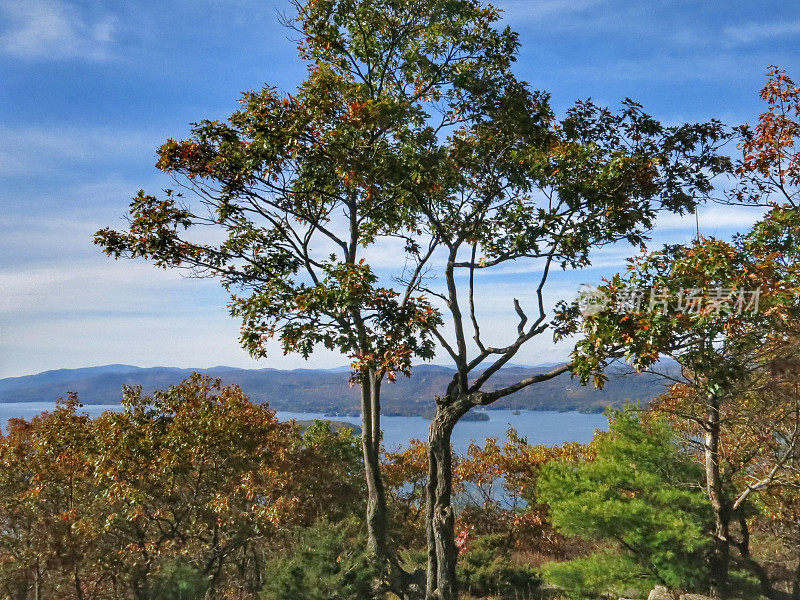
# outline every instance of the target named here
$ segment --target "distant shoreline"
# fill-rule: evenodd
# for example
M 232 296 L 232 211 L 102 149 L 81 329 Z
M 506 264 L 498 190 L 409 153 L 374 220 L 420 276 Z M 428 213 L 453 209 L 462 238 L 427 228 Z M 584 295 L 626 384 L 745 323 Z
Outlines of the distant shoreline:
M 254 403 L 267 404 L 276 411 L 325 413 L 333 418 L 360 414 L 360 399 L 358 389 L 350 385 L 348 371 L 324 370 L 233 369 L 226 366 L 200 370 L 203 375 L 222 380 L 223 385 L 238 385 Z M 0 379 L 0 403 L 49 402 L 74 391 L 83 405 L 116 405 L 126 386 L 141 386 L 144 394 L 175 385 L 191 376 L 196 370 L 167 367 L 141 368 L 123 365 L 108 365 L 101 367 L 53 371 L 23 377 Z M 486 408 L 490 411 L 503 409 L 601 414 L 609 407 L 620 408 L 627 403 L 645 404 L 666 390 L 665 380 L 648 373 L 630 375 L 616 369 L 608 372 L 609 378 L 603 390 L 582 384 L 568 373 L 527 387 Z M 445 390 L 452 380 L 453 370 L 445 367 L 428 364 L 415 366 L 411 378 L 402 377 L 382 387 L 381 404 L 383 416 L 409 416 L 432 417 L 435 408 L 434 397 Z M 503 387 L 548 370 L 546 366 L 533 367 L 507 366 L 493 374 L 492 387 Z M 480 411 L 466 418 L 485 421 L 486 413 Z
M 572 413 L 588 415 L 598 415 L 603 414 L 607 407 L 603 407 L 599 410 L 593 411 L 585 411 L 572 409 L 556 410 L 548 408 L 510 408 L 506 406 L 488 406 L 478 411 L 468 413 L 460 420 L 478 422 L 491 420 L 487 413 L 513 410 L 514 414 L 522 412 L 545 413 Z M 321 408 L 314 410 L 292 411 L 281 408 L 276 408 L 268 404 L 271 409 L 278 413 L 317 414 L 322 415 L 321 419 L 332 420 L 339 418 L 361 418 L 361 412 L 328 412 Z M 5 406 L 21 405 L 28 406 L 39 404 L 48 407 L 55 407 L 56 401 L 0 401 L 0 407 Z M 403 417 L 417 417 L 431 421 L 432 413 L 427 414 L 406 414 L 395 412 L 384 412 L 380 413 L 382 418 Z M 121 403 L 110 404 L 106 403 L 96 403 L 80 402 L 81 407 L 120 407 Z
M 573 441 L 585 443 L 591 440 L 595 431 L 606 429 L 609 421 L 602 415 L 579 413 L 575 411 L 559 411 L 498 409 L 483 413 L 489 421 L 461 421 L 455 427 L 452 440 L 454 447 L 460 453 L 466 452 L 470 444 L 474 441 L 482 445 L 487 438 L 495 438 L 502 444 L 507 438 L 507 432 L 511 427 L 531 443 L 551 446 Z M 427 440 L 430 422 L 420 416 L 398 416 L 383 416 L 381 427 L 387 452 L 393 452 L 399 447 L 406 448 L 411 440 Z M 53 411 L 55 402 L 12 402 L 0 404 L 0 426 L 4 431 L 10 418 L 18 418 L 29 420 L 44 411 Z M 339 421 L 341 425 L 332 425 L 333 429 L 341 426 L 352 427 L 357 431 L 361 424 L 361 416 L 334 417 L 324 415 L 322 411 L 312 412 L 286 411 L 278 410 L 277 417 L 282 421 L 293 420 L 297 422 L 305 421 L 309 426 L 314 420 Z M 118 412 L 122 408 L 120 404 L 95 404 L 84 406 L 78 411 L 88 413 L 93 419 L 106 411 L 112 410 Z

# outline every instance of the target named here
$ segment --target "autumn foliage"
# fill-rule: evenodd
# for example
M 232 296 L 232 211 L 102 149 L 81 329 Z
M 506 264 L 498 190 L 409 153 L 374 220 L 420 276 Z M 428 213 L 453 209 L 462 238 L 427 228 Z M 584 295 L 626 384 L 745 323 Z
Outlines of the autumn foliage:
M 349 430 L 335 434 L 321 424 L 301 433 L 293 423 L 281 423 L 268 407 L 251 403 L 237 387 L 222 388 L 218 381 L 196 376 L 174 387 L 147 397 L 137 387 L 126 390 L 121 413 L 108 412 L 93 420 L 81 412 L 77 398 L 72 396 L 50 413 L 44 413 L 29 421 L 13 420 L 0 441 L 0 596 L 10 598 L 153 599 L 166 589 L 176 570 L 190 574 L 204 594 L 208 591 L 215 597 L 248 597 L 262 587 L 264 562 L 289 529 L 309 525 L 321 517 L 340 519 L 361 508 L 360 452 Z

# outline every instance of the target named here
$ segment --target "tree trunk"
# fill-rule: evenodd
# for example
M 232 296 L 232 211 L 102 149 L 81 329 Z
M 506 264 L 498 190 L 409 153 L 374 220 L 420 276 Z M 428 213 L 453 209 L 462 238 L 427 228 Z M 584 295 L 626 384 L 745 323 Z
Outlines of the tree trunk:
M 428 565 L 427 570 L 426 600 L 456 600 L 458 595 L 456 573 L 458 553 L 454 537 L 454 514 L 452 506 L 452 469 L 451 436 L 453 428 L 463 414 L 468 410 L 469 406 L 460 406 L 466 402 L 456 402 L 445 405 L 438 405 L 429 430 L 429 446 L 428 450 L 429 470 L 429 479 L 426 490 L 426 524 Z
M 83 588 L 80 577 L 77 567 L 76 566 L 73 570 L 74 585 L 76 592 L 76 596 L 77 600 L 84 600 Z
M 380 577 L 375 586 L 386 591 L 390 591 L 403 599 L 422 600 L 422 572 L 408 573 L 401 567 L 391 543 L 390 531 L 385 489 L 381 475 L 380 454 L 381 435 L 380 420 L 380 400 L 381 380 L 374 370 L 370 370 L 361 384 L 362 418 L 362 448 L 367 488 L 366 522 L 367 526 L 367 548 L 379 570 Z
M 37 557 L 36 563 L 34 585 L 34 600 L 41 600 L 41 593 L 42 589 L 41 582 L 41 573 L 39 564 L 39 560 Z
M 710 561 L 710 589 L 712 597 L 719 600 L 727 600 L 730 553 L 729 511 L 725 499 L 719 459 L 720 427 L 720 420 L 719 399 L 712 393 L 708 398 L 706 410 L 707 421 L 704 442 L 705 466 L 707 491 L 713 514 L 714 524 L 712 554 Z
M 749 526 L 745 514 L 740 508 L 736 516 L 738 520 L 741 534 L 741 542 L 737 542 L 732 539 L 732 543 L 739 549 L 742 563 L 758 578 L 763 595 L 770 600 L 793 600 L 790 594 L 779 590 L 775 589 L 767 571 L 752 556 L 750 549 L 750 539 Z
M 383 565 L 390 559 L 387 511 L 385 493 L 380 471 L 380 383 L 374 370 L 370 370 L 365 380 L 361 382 L 362 434 L 362 448 L 367 488 L 367 498 L 366 517 L 368 541 L 368 551 Z
M 797 563 L 794 574 L 794 579 L 792 583 L 792 596 L 793 600 L 800 600 L 800 527 L 798 527 L 797 536 L 796 540 L 798 553 L 797 554 Z

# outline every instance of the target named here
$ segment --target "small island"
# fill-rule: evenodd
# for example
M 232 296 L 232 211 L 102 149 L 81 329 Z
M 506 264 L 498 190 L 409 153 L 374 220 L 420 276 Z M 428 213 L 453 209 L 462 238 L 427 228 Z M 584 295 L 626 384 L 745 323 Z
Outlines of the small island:
M 326 422 L 328 423 L 332 432 L 338 432 L 343 429 L 348 429 L 352 430 L 354 435 L 360 435 L 362 431 L 361 427 L 355 424 L 343 421 L 324 419 L 309 419 L 307 420 L 295 420 L 295 422 L 302 432 L 304 431 L 313 425 L 316 421 Z
M 463 421 L 489 421 L 490 419 L 487 411 L 469 411 L 460 419 Z

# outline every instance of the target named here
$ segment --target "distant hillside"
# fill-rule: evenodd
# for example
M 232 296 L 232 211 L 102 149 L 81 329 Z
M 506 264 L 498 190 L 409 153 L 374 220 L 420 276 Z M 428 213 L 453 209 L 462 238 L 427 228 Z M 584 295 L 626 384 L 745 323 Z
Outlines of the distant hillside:
M 225 384 L 238 384 L 254 402 L 267 403 L 276 410 L 300 412 L 323 412 L 334 415 L 355 414 L 359 411 L 358 390 L 348 385 L 349 373 L 343 369 L 325 370 L 305 369 L 287 370 L 214 367 L 198 371 L 222 379 Z M 83 404 L 114 404 L 119 402 L 123 385 L 141 385 L 147 393 L 176 384 L 196 370 L 165 367 L 143 368 L 126 365 L 108 365 L 78 369 L 49 371 L 29 376 L 0 379 L 0 403 L 52 401 L 71 392 L 77 392 Z M 607 406 L 620 407 L 627 401 L 645 403 L 660 393 L 667 387 L 664 379 L 651 374 L 623 374 L 617 369 L 603 391 L 582 385 L 567 374 L 529 387 L 495 404 L 492 408 L 594 412 L 600 412 Z M 396 383 L 385 383 L 383 390 L 382 407 L 386 415 L 430 415 L 434 395 L 443 393 L 453 371 L 445 367 L 430 365 L 415 366 L 411 378 L 399 377 Z M 501 369 L 492 380 L 495 386 L 502 387 L 534 373 L 546 371 L 549 367 L 512 366 Z

